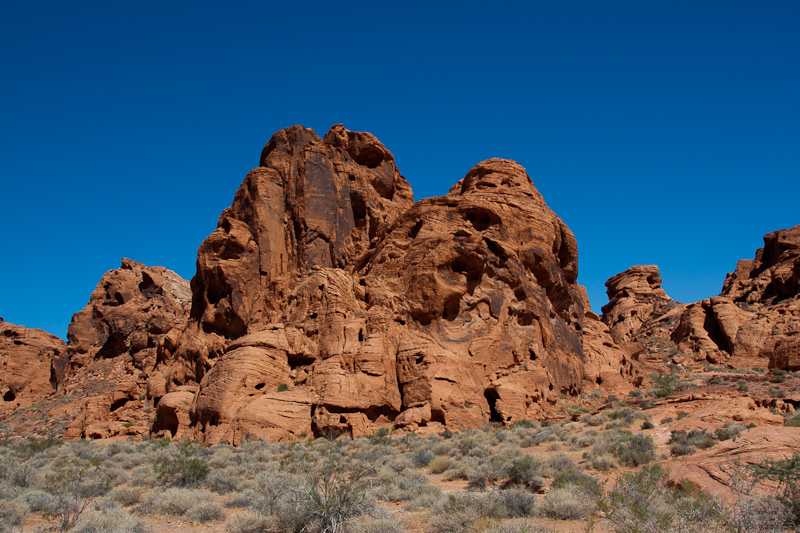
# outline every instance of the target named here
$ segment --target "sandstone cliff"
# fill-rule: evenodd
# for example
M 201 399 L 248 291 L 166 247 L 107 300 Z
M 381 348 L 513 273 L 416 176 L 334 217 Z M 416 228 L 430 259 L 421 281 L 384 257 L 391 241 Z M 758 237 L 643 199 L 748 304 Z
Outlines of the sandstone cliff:
M 547 205 L 523 167 L 510 160 L 492 159 L 478 163 L 443 196 L 414 202 L 410 186 L 395 165 L 393 154 L 371 134 L 352 132 L 337 124 L 322 138 L 300 125 L 277 132 L 263 149 L 259 167 L 248 173 L 212 234 L 201 243 L 191 284 L 168 270 L 124 259 L 120 268 L 104 274 L 85 308 L 72 318 L 67 344 L 45 333 L 0 323 L 1 391 L 4 401 L 0 415 L 15 432 L 25 432 L 25 416 L 44 416 L 47 430 L 72 438 L 122 438 L 144 434 L 240 444 L 249 438 L 288 439 L 330 431 L 362 436 L 385 426 L 420 432 L 460 429 L 554 415 L 558 398 L 598 390 L 624 395 L 646 380 L 643 365 L 705 361 L 800 370 L 800 227 L 769 233 L 754 260 L 741 261 L 717 297 L 684 306 L 665 294 L 657 266 L 635 266 L 607 281 L 609 300 L 600 318 L 590 311 L 585 289 L 578 284 L 578 251 L 574 234 Z

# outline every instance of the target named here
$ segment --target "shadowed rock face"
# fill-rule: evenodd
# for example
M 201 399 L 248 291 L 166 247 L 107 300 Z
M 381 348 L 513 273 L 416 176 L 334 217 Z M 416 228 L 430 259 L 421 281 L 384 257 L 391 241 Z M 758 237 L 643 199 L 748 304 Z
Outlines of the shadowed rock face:
M 535 416 L 560 393 L 579 393 L 584 376 L 582 330 L 584 299 L 577 283 L 577 242 L 567 227 L 547 206 L 522 167 L 512 161 L 493 159 L 478 164 L 443 197 L 427 199 L 414 205 L 410 188 L 395 166 L 392 154 L 370 134 L 350 132 L 337 124 L 322 139 L 299 125 L 276 133 L 264 149 L 260 167 L 250 172 L 237 192 L 232 207 L 222 212 L 217 230 L 200 246 L 190 322 L 180 341 L 168 378 L 167 394 L 185 384 L 200 384 L 196 398 L 188 409 L 194 436 L 209 442 L 237 442 L 251 434 L 273 438 L 327 429 L 359 434 L 390 423 L 412 429 L 422 426 L 474 427 L 490 420 L 504 421 Z M 166 403 L 159 418 L 172 421 L 188 418 L 167 405 L 186 405 L 177 399 Z M 286 417 L 275 416 L 275 410 L 286 409 Z

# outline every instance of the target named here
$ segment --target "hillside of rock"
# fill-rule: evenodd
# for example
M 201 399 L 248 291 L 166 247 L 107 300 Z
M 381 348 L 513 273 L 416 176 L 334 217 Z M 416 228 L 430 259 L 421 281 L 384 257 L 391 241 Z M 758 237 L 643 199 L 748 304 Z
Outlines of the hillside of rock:
M 443 196 L 416 201 L 391 152 L 372 135 L 333 126 L 324 137 L 298 125 L 276 132 L 263 149 L 259 166 L 248 173 L 214 230 L 198 248 L 196 273 L 190 283 L 163 267 L 149 267 L 128 259 L 102 277 L 85 308 L 74 315 L 66 343 L 46 333 L 0 322 L 0 417 L 12 433 L 26 434 L 31 417 L 47 421 L 39 429 L 72 438 L 126 438 L 140 435 L 239 444 L 254 437 L 278 440 L 332 432 L 357 436 L 392 427 L 401 431 L 430 432 L 565 415 L 558 401 L 599 391 L 624 397 L 636 387 L 648 387 L 650 372 L 711 362 L 738 368 L 767 367 L 800 370 L 800 226 L 770 233 L 753 260 L 743 260 L 725 281 L 721 295 L 688 305 L 675 302 L 664 291 L 657 265 L 637 265 L 607 280 L 609 301 L 599 316 L 591 312 L 585 289 L 578 282 L 578 243 L 566 224 L 549 208 L 524 168 L 511 160 L 491 159 L 478 163 Z

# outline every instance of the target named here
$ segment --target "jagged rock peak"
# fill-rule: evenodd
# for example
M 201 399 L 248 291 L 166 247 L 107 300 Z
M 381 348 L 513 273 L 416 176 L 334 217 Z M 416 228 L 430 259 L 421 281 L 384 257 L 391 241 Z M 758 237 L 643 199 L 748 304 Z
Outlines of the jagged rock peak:
M 634 339 L 639 331 L 646 322 L 656 319 L 674 307 L 675 303 L 661 287 L 662 283 L 658 267 L 654 265 L 636 265 L 610 278 L 606 283 L 609 303 L 602 307 L 602 320 L 609 326 L 611 335 L 616 342 L 626 342 Z

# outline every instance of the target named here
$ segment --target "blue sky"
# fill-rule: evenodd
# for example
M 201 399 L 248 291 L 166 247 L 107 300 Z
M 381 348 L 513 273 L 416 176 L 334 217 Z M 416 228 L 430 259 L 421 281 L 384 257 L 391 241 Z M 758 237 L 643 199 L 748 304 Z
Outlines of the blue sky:
M 511 158 L 523 164 L 552 209 L 571 227 L 579 242 L 580 282 L 586 285 L 595 312 L 606 302 L 604 280 L 634 264 L 659 264 L 667 293 L 682 302 L 716 295 L 740 258 L 752 258 L 765 233 L 800 224 L 800 1 L 660 1 L 405 2 L 397 4 L 345 2 L 79 2 L 10 1 L 0 2 L 0 160 L 3 242 L 0 251 L 0 315 L 8 322 L 42 328 L 64 337 L 72 314 L 82 309 L 103 272 L 118 267 L 122 256 L 169 268 L 190 279 L 198 249 L 273 132 L 297 123 L 313 128 L 322 136 L 333 123 L 375 134 L 391 151 L 418 198 L 443 194 L 477 162 L 490 157 Z

